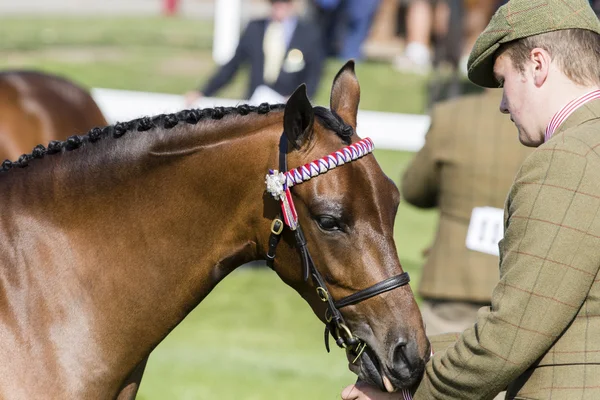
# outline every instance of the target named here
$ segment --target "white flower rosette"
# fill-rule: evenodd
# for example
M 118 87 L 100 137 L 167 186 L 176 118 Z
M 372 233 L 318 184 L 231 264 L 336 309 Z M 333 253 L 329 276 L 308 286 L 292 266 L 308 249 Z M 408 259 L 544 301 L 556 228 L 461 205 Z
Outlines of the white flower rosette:
M 285 191 L 284 186 L 286 179 L 285 174 L 276 170 L 272 170 L 268 175 L 267 173 L 265 181 L 266 185 L 266 189 L 276 200 L 280 200 L 283 196 Z

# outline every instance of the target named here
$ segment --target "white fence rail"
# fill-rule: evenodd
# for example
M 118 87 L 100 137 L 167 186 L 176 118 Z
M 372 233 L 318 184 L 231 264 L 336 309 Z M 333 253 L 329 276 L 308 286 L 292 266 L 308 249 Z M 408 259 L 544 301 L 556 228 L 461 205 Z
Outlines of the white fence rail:
M 423 146 L 425 135 L 430 123 L 429 117 L 425 115 L 414 115 L 360 110 L 358 117 L 358 131 L 361 137 L 371 137 L 377 148 L 394 150 L 417 151 Z M 108 120 L 112 123 L 119 121 L 126 121 L 144 116 L 175 112 L 186 108 L 183 97 L 179 95 L 141 92 L 99 88 L 93 88 L 91 93 Z M 233 106 L 244 103 L 246 101 L 217 98 L 202 98 L 195 106 L 202 108 L 220 106 Z

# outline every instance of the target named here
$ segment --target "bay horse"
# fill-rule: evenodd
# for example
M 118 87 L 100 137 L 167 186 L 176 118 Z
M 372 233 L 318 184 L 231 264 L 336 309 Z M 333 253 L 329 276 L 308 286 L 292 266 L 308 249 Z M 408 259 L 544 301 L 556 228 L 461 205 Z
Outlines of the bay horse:
M 400 197 L 395 184 L 384 174 L 371 152 L 372 141 L 358 138 L 355 127 L 361 90 L 351 60 L 340 70 L 333 82 L 329 109 L 311 106 L 302 84 L 285 104 L 190 110 L 144 118 L 95 129 L 86 134 L 36 147 L 17 161 L 2 163 L 0 186 L 0 399 L 57 398 L 97 399 L 134 398 L 150 352 L 234 269 L 253 260 L 266 260 L 280 278 L 303 297 L 326 326 L 325 342 L 331 334 L 337 345 L 346 349 L 350 368 L 362 379 L 390 392 L 417 384 L 430 354 L 421 316 L 408 282 L 408 276 L 402 269 L 393 238 L 393 225 Z
M 87 131 L 95 126 L 105 126 L 107 122 L 88 91 L 70 81 L 52 74 L 34 71 L 18 70 L 0 72 L 0 160 L 13 159 L 30 150 L 39 143 L 47 143 L 52 140 L 65 140 L 68 136 Z

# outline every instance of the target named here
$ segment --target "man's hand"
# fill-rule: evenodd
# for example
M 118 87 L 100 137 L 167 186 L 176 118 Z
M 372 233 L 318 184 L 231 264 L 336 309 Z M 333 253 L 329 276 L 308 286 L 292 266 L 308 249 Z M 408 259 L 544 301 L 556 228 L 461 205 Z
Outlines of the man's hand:
M 398 393 L 391 393 L 383 392 L 376 388 L 368 385 L 362 382 L 356 382 L 358 383 L 349 386 L 344 389 L 341 395 L 342 400 L 397 400 L 402 399 Z
M 202 93 L 198 91 L 190 91 L 186 93 L 185 93 L 184 97 L 186 106 L 190 106 L 198 100 L 203 97 Z

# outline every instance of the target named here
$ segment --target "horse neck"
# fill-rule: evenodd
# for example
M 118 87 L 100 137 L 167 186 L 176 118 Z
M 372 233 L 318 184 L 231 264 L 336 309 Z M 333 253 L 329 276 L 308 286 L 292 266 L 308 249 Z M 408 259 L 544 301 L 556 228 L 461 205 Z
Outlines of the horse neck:
M 108 364 L 118 365 L 125 373 L 145 356 L 235 267 L 259 257 L 256 226 L 262 224 L 264 177 L 269 168 L 276 168 L 283 116 L 281 112 L 273 112 L 268 115 L 233 117 L 228 122 L 178 126 L 179 132 L 147 132 L 152 138 L 129 152 L 129 159 L 100 167 L 92 162 L 86 170 L 59 174 L 49 185 L 63 190 L 45 199 L 52 204 L 41 208 L 29 207 L 28 212 L 49 223 L 35 235 L 41 246 L 52 249 L 41 262 L 48 276 L 39 281 L 49 285 L 75 285 L 77 290 L 69 291 L 86 300 L 80 311 L 91 316 L 93 342 Z M 107 146 L 116 146 L 122 141 L 122 149 L 130 148 L 123 136 Z M 111 153 L 118 159 L 128 152 L 113 148 Z M 73 299 L 63 298 L 57 307 L 69 307 Z M 73 159 L 74 170 L 82 161 Z

